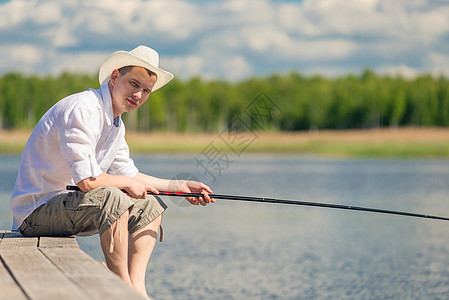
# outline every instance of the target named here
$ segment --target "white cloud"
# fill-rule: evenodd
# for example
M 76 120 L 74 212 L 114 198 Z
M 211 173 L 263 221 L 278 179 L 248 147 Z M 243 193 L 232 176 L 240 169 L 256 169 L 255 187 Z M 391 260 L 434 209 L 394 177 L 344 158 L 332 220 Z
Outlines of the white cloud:
M 19 45 L 0 45 L 0 53 L 3 53 L 0 57 L 0 65 L 6 66 L 6 70 L 10 71 L 15 70 L 19 70 L 25 72 L 34 72 L 44 56 L 43 51 L 40 47 L 28 44 L 21 44 Z
M 101 64 L 110 53 L 104 52 L 83 52 L 78 54 L 66 53 L 48 53 L 46 58 L 50 63 L 51 67 L 48 71 L 54 74 L 61 73 L 65 71 L 77 72 L 78 73 L 97 74 Z
M 17 62 L 21 61 L 25 64 L 35 64 L 39 62 L 42 56 L 41 51 L 42 50 L 37 47 L 32 45 L 19 45 L 10 50 L 9 57 L 13 60 Z
M 227 79 L 233 80 L 237 80 L 245 78 L 251 75 L 251 66 L 249 62 L 242 56 L 236 55 L 237 56 L 228 57 L 224 59 L 221 63 L 221 67 L 223 74 L 225 74 Z
M 204 59 L 198 56 L 183 56 L 181 57 L 175 57 L 167 59 L 161 59 L 160 66 L 161 68 L 169 70 L 177 70 L 177 75 L 185 78 L 188 77 L 198 76 L 202 75 L 201 71 L 204 66 Z
M 234 23 L 236 22 L 242 24 L 253 24 L 260 25 L 266 23 L 270 23 L 274 21 L 274 5 L 270 1 L 264 0 L 253 1 L 247 0 L 231 0 L 227 1 L 223 1 L 221 6 L 217 7 L 220 11 L 230 17 L 229 21 Z
M 430 57 L 431 65 L 432 67 L 428 70 L 431 72 L 436 75 L 442 75 L 449 76 L 449 56 L 445 53 L 438 53 L 434 52 L 436 53 L 431 53 Z
M 346 70 L 351 71 L 368 67 L 380 70 L 395 70 L 400 66 L 405 70 L 449 73 L 448 57 L 449 41 L 449 3 L 426 0 L 307 0 L 300 2 L 287 2 L 271 0 L 233 0 L 211 1 L 175 0 L 97 0 L 64 1 L 52 0 L 13 0 L 0 5 L 0 41 L 3 57 L 0 61 L 0 72 L 18 67 L 37 72 L 56 72 L 67 69 L 92 72 L 110 52 L 117 50 L 129 50 L 139 44 L 147 44 L 156 48 L 161 53 L 161 64 L 165 62 L 168 69 L 182 77 L 198 75 L 234 79 L 236 75 L 249 76 L 255 72 L 267 73 L 296 69 L 306 73 L 322 70 L 325 75 Z M 18 53 L 24 58 L 23 63 L 17 62 Z M 232 74 L 229 69 L 239 71 Z
M 29 9 L 29 4 L 25 1 L 14 1 L 3 4 L 0 9 L 0 29 L 8 28 L 12 28 L 27 18 L 28 15 L 27 12 Z
M 268 59 L 273 58 L 278 61 L 281 60 L 285 61 L 290 60 L 302 61 L 309 60 L 332 60 L 347 57 L 356 49 L 355 45 L 350 41 L 344 39 L 330 38 L 324 38 L 315 40 L 303 39 L 305 40 L 296 39 L 282 31 L 271 27 L 249 28 L 242 31 L 242 38 L 247 37 L 246 42 L 253 52 L 259 52 L 265 55 Z
M 148 17 L 153 19 L 152 24 L 154 28 L 163 33 L 176 38 L 183 39 L 188 37 L 195 33 L 193 32 L 198 29 L 201 24 L 197 21 L 201 21 L 201 12 L 199 11 L 199 7 L 184 1 L 170 0 L 172 1 L 162 0 L 151 2 L 149 2 L 142 18 Z M 148 30 L 152 30 L 152 28 L 148 28 Z
M 60 6 L 56 3 L 49 2 L 45 2 L 39 4 L 32 8 L 31 17 L 35 20 L 37 24 L 41 25 L 46 24 L 59 22 L 57 21 L 60 20 L 62 16 Z
M 64 23 L 60 25 L 57 29 L 49 34 L 49 35 L 53 37 L 52 42 L 53 46 L 58 47 L 74 46 L 78 44 L 78 40 L 74 35 L 70 27 L 70 24 L 64 22 Z
M 387 66 L 384 68 L 380 67 L 378 70 L 380 73 L 392 76 L 400 76 L 406 79 L 412 79 L 416 78 L 419 74 L 419 73 L 416 69 L 408 67 L 409 66 L 403 65 L 399 65 L 397 66 Z

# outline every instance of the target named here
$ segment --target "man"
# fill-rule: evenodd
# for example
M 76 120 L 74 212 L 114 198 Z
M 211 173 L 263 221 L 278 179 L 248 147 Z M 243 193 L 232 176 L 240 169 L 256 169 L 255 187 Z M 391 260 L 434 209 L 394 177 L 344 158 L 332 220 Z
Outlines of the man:
M 145 103 L 151 93 L 162 87 L 173 78 L 172 74 L 159 68 L 159 55 L 152 49 L 142 45 L 130 51 L 117 51 L 104 61 L 99 72 L 100 89 L 86 91 L 66 97 L 53 106 L 40 120 L 33 131 L 22 154 L 21 162 L 11 202 L 11 209 L 13 213 L 13 230 L 19 230 L 25 236 L 49 236 L 88 235 L 99 233 L 101 246 L 109 269 L 147 298 L 145 283 L 145 271 L 158 234 L 162 213 L 166 208 L 165 204 L 157 197 L 147 195 L 147 190 L 157 194 L 159 190 L 202 193 L 203 197 L 186 199 L 194 205 L 204 205 L 215 200 L 207 195 L 213 191 L 201 182 L 187 181 L 172 184 L 170 180 L 161 179 L 140 173 L 129 156 L 129 149 L 124 138 L 125 130 L 121 115 L 136 109 Z M 81 191 L 67 192 L 66 186 L 76 184 Z

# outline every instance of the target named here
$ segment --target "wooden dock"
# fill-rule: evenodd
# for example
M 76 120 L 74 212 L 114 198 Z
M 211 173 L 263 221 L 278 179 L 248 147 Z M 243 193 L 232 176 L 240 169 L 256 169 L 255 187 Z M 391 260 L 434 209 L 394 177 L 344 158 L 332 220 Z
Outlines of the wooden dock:
M 45 300 L 94 299 L 106 299 L 110 300 L 117 299 L 145 299 L 126 284 L 117 276 L 111 272 L 103 265 L 92 258 L 80 249 L 74 237 L 55 238 L 51 237 L 29 238 L 24 237 L 18 233 L 6 231 L 0 231 L 0 299 L 41 299 Z

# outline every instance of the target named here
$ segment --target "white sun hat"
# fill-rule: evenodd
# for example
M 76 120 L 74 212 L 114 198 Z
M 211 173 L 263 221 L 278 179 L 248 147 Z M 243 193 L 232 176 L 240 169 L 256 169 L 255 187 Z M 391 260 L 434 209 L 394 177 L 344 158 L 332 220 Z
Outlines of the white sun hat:
M 157 80 L 152 90 L 152 93 L 166 84 L 174 78 L 173 74 L 159 68 L 159 55 L 154 49 L 141 45 L 129 52 L 125 51 L 117 51 L 111 54 L 102 64 L 99 71 L 99 80 L 100 84 L 108 82 L 113 70 L 126 66 L 138 66 L 143 67 L 157 74 Z

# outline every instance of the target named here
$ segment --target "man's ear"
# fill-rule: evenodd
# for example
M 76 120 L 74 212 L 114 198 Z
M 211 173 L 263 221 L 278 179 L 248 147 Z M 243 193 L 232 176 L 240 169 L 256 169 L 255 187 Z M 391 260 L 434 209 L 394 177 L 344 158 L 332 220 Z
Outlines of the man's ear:
M 115 85 L 116 80 L 120 75 L 120 73 L 118 69 L 114 69 L 111 74 L 110 79 L 112 85 Z

